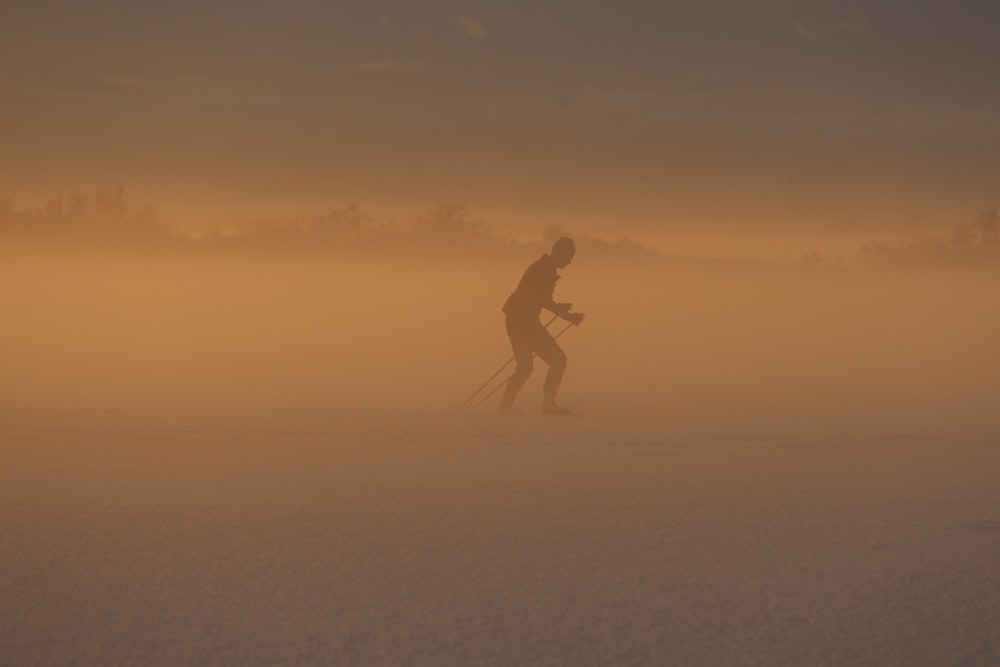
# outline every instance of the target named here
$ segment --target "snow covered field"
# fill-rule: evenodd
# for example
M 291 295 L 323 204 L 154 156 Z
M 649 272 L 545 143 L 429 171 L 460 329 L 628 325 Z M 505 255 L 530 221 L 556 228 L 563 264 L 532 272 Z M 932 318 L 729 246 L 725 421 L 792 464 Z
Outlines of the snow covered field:
M 569 419 L 539 417 L 541 367 L 518 398 L 525 416 L 502 418 L 492 402 L 473 415 L 449 414 L 508 354 L 499 307 L 528 261 L 440 262 L 236 257 L 6 257 L 0 264 L 0 616 L 0 665 L 247 665 L 1000 665 L 1000 302 L 995 297 L 1000 278 L 992 271 L 899 271 L 620 264 L 582 254 L 559 283 L 558 294 L 588 316 L 561 340 L 570 361 L 560 400 L 579 412 Z
M 204 412 L 200 413 L 109 413 L 36 422 L 7 414 L 0 429 L 0 653 L 1 664 L 632 665 L 996 665 L 1000 657 L 1000 444 L 990 439 L 836 434 L 728 435 L 671 431 L 667 424 L 614 417 L 545 418 L 480 415 Z

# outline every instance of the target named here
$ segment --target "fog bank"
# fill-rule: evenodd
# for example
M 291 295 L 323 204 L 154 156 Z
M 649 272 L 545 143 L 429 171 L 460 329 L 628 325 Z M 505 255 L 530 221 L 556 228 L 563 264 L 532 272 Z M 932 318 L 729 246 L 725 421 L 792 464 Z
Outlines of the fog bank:
M 8 315 L 0 336 L 5 381 L 0 385 L 0 407 L 9 415 L 45 414 L 52 411 L 153 410 L 451 411 L 510 356 L 500 306 L 536 252 L 528 246 L 498 258 L 385 258 L 169 256 L 160 257 L 17 255 L 0 263 L 0 304 Z M 682 429 L 732 430 L 863 429 L 997 433 L 1000 306 L 992 297 L 1000 281 L 994 271 L 849 271 L 720 264 L 647 264 L 586 255 L 582 250 L 557 286 L 557 300 L 573 302 L 588 319 L 559 339 L 570 359 L 560 399 L 581 413 L 658 419 Z M 518 400 L 526 412 L 537 412 L 545 366 L 540 362 Z M 480 411 L 495 410 L 492 398 Z

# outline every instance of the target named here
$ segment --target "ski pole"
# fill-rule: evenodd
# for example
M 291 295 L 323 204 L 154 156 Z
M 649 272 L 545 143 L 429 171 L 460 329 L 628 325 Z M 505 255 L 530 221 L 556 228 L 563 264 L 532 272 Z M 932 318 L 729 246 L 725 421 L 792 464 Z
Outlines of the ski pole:
M 502 366 L 487 380 L 478 388 L 456 409 L 455 414 L 460 413 L 465 406 L 472 400 L 488 385 L 505 369 L 516 359 L 513 356 Z M 559 317 L 556 315 L 544 325 L 546 329 Z
M 471 407 L 469 411 L 472 412 L 476 409 L 503 387 L 505 387 L 513 376 L 513 374 L 511 374 L 484 396 L 476 403 Z M 552 338 L 555 340 L 562 336 L 571 327 L 575 325 L 571 322 Z M 532 358 L 534 358 L 538 355 L 533 353 Z

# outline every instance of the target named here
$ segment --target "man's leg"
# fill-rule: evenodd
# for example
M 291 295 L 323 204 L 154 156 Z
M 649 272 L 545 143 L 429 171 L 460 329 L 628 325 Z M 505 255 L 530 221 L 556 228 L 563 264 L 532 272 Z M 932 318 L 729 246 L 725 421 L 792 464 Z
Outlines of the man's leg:
M 532 330 L 530 324 L 519 323 L 508 317 L 506 324 L 507 333 L 511 343 L 516 363 L 516 370 L 507 383 L 500 405 L 500 410 L 511 410 L 517 394 L 532 373 L 533 365 Z
M 543 329 L 535 334 L 533 347 L 536 354 L 548 364 L 548 370 L 543 388 L 544 397 L 543 404 L 543 412 L 558 413 L 568 413 L 569 411 L 559 407 L 555 403 L 555 398 L 567 365 L 567 357 L 550 333 Z

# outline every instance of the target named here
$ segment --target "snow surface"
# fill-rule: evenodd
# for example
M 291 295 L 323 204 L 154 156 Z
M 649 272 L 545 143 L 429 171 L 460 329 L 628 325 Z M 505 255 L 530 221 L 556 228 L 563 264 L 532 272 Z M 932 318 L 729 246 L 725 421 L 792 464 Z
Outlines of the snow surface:
M 834 433 L 689 433 L 661 424 L 619 418 L 408 414 L 110 414 L 41 422 L 9 418 L 0 426 L 0 665 L 116 664 L 121 665 L 997 665 L 1000 657 L 1000 440 Z

